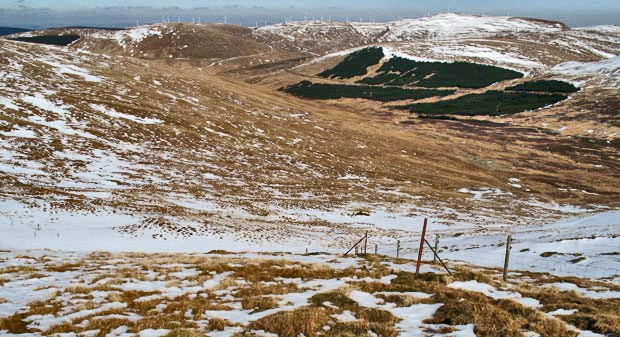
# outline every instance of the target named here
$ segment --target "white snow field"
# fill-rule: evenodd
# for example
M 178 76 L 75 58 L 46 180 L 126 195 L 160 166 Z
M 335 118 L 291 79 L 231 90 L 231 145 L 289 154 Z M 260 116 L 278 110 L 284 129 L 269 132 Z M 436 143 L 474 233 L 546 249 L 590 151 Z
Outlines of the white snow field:
M 103 209 L 93 212 L 56 210 L 48 211 L 44 205 L 34 206 L 9 200 L 0 202 L 0 248 L 17 249 L 54 249 L 85 252 L 99 250 L 121 252 L 206 252 L 214 250 L 224 250 L 234 252 L 258 252 L 273 251 L 302 253 L 307 250 L 343 253 L 347 248 L 334 247 L 329 240 L 316 240 L 316 235 L 302 233 L 284 240 L 249 241 L 230 232 L 214 234 L 202 230 L 204 224 L 189 219 L 164 217 L 193 230 L 195 235 L 186 236 L 163 232 L 158 227 L 146 228 L 134 233 L 125 233 L 122 228 L 144 222 L 150 214 L 131 214 Z M 620 279 L 620 270 L 617 263 L 620 240 L 616 231 L 620 223 L 620 211 L 609 211 L 600 213 L 575 215 L 557 222 L 539 225 L 521 225 L 488 226 L 484 232 L 476 232 L 478 226 L 466 221 L 465 214 L 460 222 L 448 222 L 441 213 L 429 218 L 427 240 L 432 243 L 439 235 L 440 256 L 448 260 L 468 262 L 478 266 L 503 267 L 506 235 L 512 234 L 511 269 L 546 272 L 558 275 L 594 278 Z M 405 210 L 376 210 L 367 217 L 351 217 L 346 210 L 305 210 L 277 209 L 278 213 L 271 215 L 274 219 L 285 217 L 307 222 L 318 221 L 367 229 L 370 233 L 369 250 L 373 252 L 375 243 L 380 254 L 396 256 L 396 240 L 400 241 L 400 257 L 416 258 L 424 215 L 412 216 Z M 229 209 L 228 214 L 241 219 L 253 217 L 241 210 Z M 432 259 L 432 254 L 425 245 L 424 259 Z M 352 239 L 351 246 L 358 239 Z M 218 207 L 206 205 L 202 207 Z

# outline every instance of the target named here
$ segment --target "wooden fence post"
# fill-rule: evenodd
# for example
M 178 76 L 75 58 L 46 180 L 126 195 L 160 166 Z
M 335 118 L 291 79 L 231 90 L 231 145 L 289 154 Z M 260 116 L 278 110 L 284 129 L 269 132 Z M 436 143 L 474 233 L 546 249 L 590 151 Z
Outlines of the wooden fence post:
M 368 237 L 368 233 L 367 231 L 365 235 L 364 246 L 364 255 L 368 254 L 367 253 L 367 245 Z
M 355 256 L 356 256 L 360 255 L 358 253 L 358 247 L 356 244 L 355 249 Z
M 397 260 L 399 258 L 400 244 L 400 240 L 397 240 L 397 245 L 396 256 Z
M 506 245 L 506 249 L 504 265 L 503 274 L 503 280 L 506 281 L 507 279 L 507 274 L 508 270 L 510 253 L 511 247 L 511 242 L 512 240 L 511 235 L 508 235 Z
M 418 258 L 416 266 L 416 278 L 417 278 L 419 274 L 419 270 L 421 262 L 424 244 L 425 240 L 425 236 L 427 225 L 427 218 L 425 218 L 424 221 L 421 237 L 420 245 L 419 247 Z
M 377 244 L 375 244 L 374 249 L 374 254 L 377 255 L 378 248 Z
M 435 236 L 435 240 L 434 249 L 435 253 L 438 254 L 438 246 L 439 236 L 437 233 Z M 434 253 L 433 258 L 433 263 L 436 263 L 437 256 Z
M 348 250 L 344 255 L 345 256 L 349 253 L 354 249 L 355 249 L 356 256 L 358 252 L 358 246 L 365 238 L 366 237 L 362 237 L 359 241 Z

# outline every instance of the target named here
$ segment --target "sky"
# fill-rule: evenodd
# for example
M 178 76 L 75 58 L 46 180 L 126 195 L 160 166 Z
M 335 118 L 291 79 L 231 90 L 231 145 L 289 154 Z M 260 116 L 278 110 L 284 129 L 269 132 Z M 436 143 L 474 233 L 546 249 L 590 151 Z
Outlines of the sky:
M 1 0 L 0 4 L 0 26 L 8 26 L 30 28 L 42 28 L 74 25 L 124 27 L 138 24 L 160 22 L 163 16 L 165 20 L 190 22 L 200 16 L 203 22 L 226 22 L 246 25 L 267 24 L 282 22 L 287 18 L 299 20 L 331 16 L 336 20 L 357 19 L 364 20 L 386 21 L 402 18 L 413 18 L 445 12 L 454 12 L 472 14 L 524 16 L 562 21 L 572 26 L 586 26 L 604 24 L 620 25 L 620 0 L 563 0 L 559 1 L 521 0 L 323 0 L 302 1 L 284 0 L 150 0 Z

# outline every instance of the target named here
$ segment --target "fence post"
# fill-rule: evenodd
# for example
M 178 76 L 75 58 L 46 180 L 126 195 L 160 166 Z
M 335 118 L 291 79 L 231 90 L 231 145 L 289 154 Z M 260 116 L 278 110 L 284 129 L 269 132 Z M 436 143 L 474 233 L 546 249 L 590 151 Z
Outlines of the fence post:
M 397 245 L 396 256 L 397 260 L 399 258 L 400 244 L 400 240 L 397 240 Z
M 434 250 L 437 255 L 438 253 L 438 244 L 439 236 L 437 233 L 435 236 Z M 433 258 L 433 263 L 436 263 L 437 256 L 434 253 Z
M 377 244 L 375 244 L 374 249 L 374 254 L 377 255 L 378 248 Z
M 356 244 L 355 249 L 355 256 L 356 256 L 360 255 L 358 253 L 358 247 Z
M 425 240 L 425 236 L 427 225 L 427 218 L 424 219 L 424 220 L 419 249 L 418 256 L 417 264 L 416 265 L 416 278 L 418 277 L 423 251 L 424 244 Z
M 368 254 L 367 253 L 367 245 L 368 237 L 368 233 L 367 231 L 365 235 L 364 246 L 364 255 Z
M 508 270 L 510 253 L 511 247 L 511 242 L 512 240 L 511 235 L 508 235 L 507 237 L 506 248 L 505 259 L 504 263 L 503 276 L 503 280 L 506 281 L 507 279 L 507 274 Z

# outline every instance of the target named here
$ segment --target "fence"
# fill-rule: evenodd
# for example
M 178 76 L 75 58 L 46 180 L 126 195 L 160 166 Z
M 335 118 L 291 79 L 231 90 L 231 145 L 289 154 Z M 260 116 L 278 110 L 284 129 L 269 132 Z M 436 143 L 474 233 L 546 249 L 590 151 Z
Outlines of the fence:
M 613 251 L 608 253 L 611 264 L 607 266 L 600 265 L 607 260 L 598 256 L 603 261 L 589 261 L 585 264 L 574 262 L 564 261 L 555 257 L 546 257 L 512 249 L 506 250 L 506 244 L 502 247 L 491 246 L 487 243 L 479 245 L 486 248 L 475 248 L 455 250 L 444 250 L 438 249 L 437 254 L 441 259 L 454 263 L 466 263 L 483 267 L 501 269 L 511 272 L 527 271 L 547 273 L 559 276 L 572 276 L 584 278 L 594 278 L 598 279 L 620 277 L 620 265 L 613 259 L 613 255 L 620 254 L 620 246 L 575 241 L 564 245 L 578 251 Z M 384 255 L 403 258 L 417 259 L 419 255 L 419 248 L 420 238 L 410 237 L 405 240 L 397 240 L 388 246 L 384 245 L 379 246 L 378 253 Z M 423 249 L 422 260 L 428 261 L 436 259 L 430 247 L 434 245 L 432 237 L 427 240 L 428 246 Z M 471 241 L 465 241 L 469 247 L 476 247 L 476 238 L 471 238 Z M 367 233 L 363 238 L 365 243 L 369 240 Z M 508 262 L 506 257 L 507 251 L 509 255 Z M 600 252 L 593 254 L 600 255 Z

